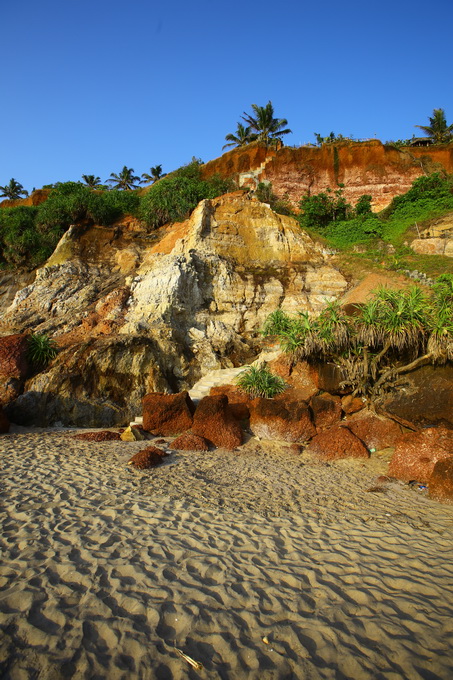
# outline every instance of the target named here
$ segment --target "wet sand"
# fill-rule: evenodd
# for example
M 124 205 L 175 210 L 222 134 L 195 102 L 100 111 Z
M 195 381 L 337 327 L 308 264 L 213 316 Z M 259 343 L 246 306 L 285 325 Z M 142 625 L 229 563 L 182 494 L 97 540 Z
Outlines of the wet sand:
M 124 463 L 147 443 L 83 442 L 72 439 L 68 431 L 35 431 L 4 435 L 0 438 L 1 550 L 0 577 L 0 677 L 11 680 L 76 678 L 85 680 L 210 678 L 241 679 L 442 679 L 453 677 L 453 508 L 429 500 L 424 493 L 394 482 L 382 492 L 371 491 L 377 475 L 385 473 L 390 452 L 375 453 L 369 461 L 343 461 L 325 465 L 305 455 L 290 453 L 288 445 L 251 441 L 238 452 L 172 453 L 161 468 L 137 473 Z M 195 669 L 175 651 L 176 647 L 203 666 Z

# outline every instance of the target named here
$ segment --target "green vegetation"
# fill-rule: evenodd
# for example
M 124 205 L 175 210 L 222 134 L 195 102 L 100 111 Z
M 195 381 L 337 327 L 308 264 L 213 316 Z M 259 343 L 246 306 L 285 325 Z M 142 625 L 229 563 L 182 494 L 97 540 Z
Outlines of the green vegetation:
M 13 178 L 11 178 L 9 184 L 5 186 L 0 186 L 0 197 L 5 197 L 8 199 L 17 199 L 22 197 L 20 196 L 28 196 L 28 192 L 24 189 L 22 185 Z
M 45 334 L 33 334 L 28 337 L 27 357 L 35 370 L 40 370 L 46 367 L 52 359 L 56 357 L 58 350 L 56 343 Z
M 329 136 L 323 137 L 318 133 L 314 133 L 317 145 L 320 146 L 323 144 L 328 144 L 340 141 L 349 141 L 349 139 L 340 134 L 336 135 L 334 132 L 330 132 Z
M 434 108 L 432 117 L 428 117 L 430 122 L 429 126 L 425 126 L 415 125 L 420 129 L 431 139 L 434 144 L 442 144 L 447 143 L 453 140 L 453 124 L 449 125 L 447 123 L 444 110 L 440 108 L 435 110 Z
M 240 123 L 237 123 L 237 128 L 236 133 L 230 133 L 225 136 L 225 140 L 230 143 L 225 144 L 222 148 L 223 149 L 227 148 L 231 146 L 238 146 L 236 147 L 244 146 L 248 144 L 257 139 L 257 134 L 253 133 L 251 126 L 245 126 Z
M 310 230 L 315 233 L 322 235 L 329 245 L 341 249 L 346 249 L 357 244 L 372 244 L 377 238 L 399 247 L 408 228 L 416 224 L 420 225 L 453 209 L 453 177 L 435 173 L 428 176 L 423 176 L 414 181 L 411 189 L 405 194 L 395 197 L 389 206 L 379 214 L 371 212 L 371 196 L 362 195 L 354 208 L 344 200 L 342 188 L 333 192 L 328 190 L 316 195 L 303 197 L 299 204 L 301 212 L 298 218 L 302 228 Z
M 282 141 L 281 136 L 291 133 L 290 129 L 284 128 L 289 122 L 285 119 L 279 119 L 274 117 L 274 108 L 270 100 L 264 108 L 252 103 L 253 115 L 245 112 L 242 118 L 247 124 L 254 135 L 256 140 L 263 143 L 267 146 Z
M 85 174 L 81 176 L 83 180 L 85 185 L 93 189 L 102 186 L 101 183 L 100 177 L 93 175 L 87 175 Z
M 248 367 L 244 372 L 240 374 L 236 380 L 237 385 L 252 398 L 260 397 L 271 398 L 281 393 L 287 388 L 283 378 L 272 373 L 264 362 L 259 367 L 253 366 Z
M 337 302 L 330 303 L 316 318 L 303 311 L 295 317 L 290 317 L 279 310 L 268 318 L 263 331 L 265 336 L 274 335 L 278 337 L 283 351 L 291 354 L 296 361 L 301 359 L 331 361 L 337 364 L 343 371 L 343 386 L 349 387 L 354 394 L 361 394 L 373 400 L 379 399 L 404 374 L 422 365 L 430 363 L 443 363 L 453 360 L 453 274 L 439 277 L 429 295 L 416 286 L 406 290 L 378 289 L 371 300 L 360 307 L 354 316 L 347 316 Z
M 165 177 L 151 188 L 141 200 L 140 217 L 147 226 L 157 228 L 167 222 L 181 221 L 186 218 L 202 199 L 214 198 L 235 188 L 232 182 L 216 176 L 206 180 L 201 179 L 200 162 L 195 158 L 191 163 Z
M 146 173 L 142 173 L 140 183 L 144 184 L 153 183 L 160 179 L 160 178 L 164 176 L 162 172 L 162 166 L 160 164 L 150 168 L 150 174 Z
M 257 187 L 255 194 L 256 198 L 261 202 L 269 204 L 272 210 L 276 213 L 289 216 L 294 215 L 294 211 L 288 197 L 280 198 L 273 193 L 271 182 L 260 182 Z

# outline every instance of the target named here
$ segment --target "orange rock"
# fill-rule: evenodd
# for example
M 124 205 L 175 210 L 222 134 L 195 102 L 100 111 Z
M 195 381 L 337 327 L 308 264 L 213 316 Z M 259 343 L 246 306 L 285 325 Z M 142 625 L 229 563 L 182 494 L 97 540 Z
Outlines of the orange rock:
M 428 483 L 430 497 L 442 502 L 453 504 L 453 456 L 449 459 L 441 460 L 436 463 Z
M 209 451 L 209 445 L 208 441 L 204 438 L 193 434 L 188 432 L 183 434 L 173 441 L 171 445 L 173 449 L 179 450 L 202 451 Z
M 389 447 L 393 447 L 402 434 L 402 428 L 394 421 L 386 418 L 380 417 L 370 411 L 363 409 L 349 418 L 345 421 L 348 428 L 370 449 L 378 450 Z
M 335 426 L 313 437 L 308 446 L 308 451 L 317 455 L 326 460 L 334 460 L 346 458 L 369 458 L 369 453 L 364 445 L 348 428 L 341 426 Z
M 105 441 L 120 440 L 121 438 L 120 433 L 106 430 L 107 431 L 102 431 L 82 433 L 77 434 L 72 436 L 73 440 L 74 439 L 85 441 L 93 441 L 98 442 Z
M 255 435 L 263 439 L 272 440 L 278 440 L 290 442 L 300 442 L 307 441 L 316 434 L 316 429 L 312 421 L 308 405 L 302 401 L 291 401 L 259 398 L 254 400 L 251 405 L 250 428 Z
M 339 421 L 340 421 L 342 414 L 341 398 L 327 393 L 322 394 L 313 396 L 310 400 L 309 404 L 312 410 L 314 422 L 318 433 L 329 428 Z
M 131 457 L 127 464 L 139 469 L 145 469 L 156 466 L 162 463 L 166 453 L 162 450 L 154 446 L 150 446 Z
M 390 463 L 388 471 L 390 475 L 407 482 L 412 481 L 417 481 L 423 484 L 428 484 L 436 464 L 440 461 L 453 459 L 453 430 L 440 427 L 438 428 L 429 428 L 417 432 L 413 432 L 402 435 L 396 444 L 395 451 Z
M 163 436 L 179 434 L 191 428 L 195 407 L 187 391 L 175 394 L 167 394 L 154 392 L 146 395 L 142 400 L 143 410 L 143 429 L 156 435 L 163 435 Z
M 242 444 L 243 437 L 241 427 L 234 417 L 228 404 L 228 398 L 224 395 L 204 397 L 199 403 L 195 411 L 192 428 L 192 433 L 205 438 L 219 448 L 233 449 Z

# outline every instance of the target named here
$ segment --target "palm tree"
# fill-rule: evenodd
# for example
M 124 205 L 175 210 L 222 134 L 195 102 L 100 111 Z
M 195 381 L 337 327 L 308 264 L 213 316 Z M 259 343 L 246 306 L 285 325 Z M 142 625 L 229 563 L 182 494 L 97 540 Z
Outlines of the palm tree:
M 144 173 L 142 175 L 142 180 L 140 180 L 140 183 L 144 184 L 152 182 L 153 183 L 159 179 L 164 176 L 162 172 L 162 166 L 160 164 L 150 168 L 150 173 L 152 174 Z
M 271 143 L 275 143 L 281 140 L 281 136 L 293 132 L 289 129 L 283 129 L 288 123 L 286 119 L 279 119 L 274 117 L 274 110 L 271 100 L 264 108 L 252 103 L 252 107 L 255 117 L 244 112 L 243 119 L 250 127 L 252 131 L 256 132 L 256 138 L 260 141 L 265 143 L 266 147 Z
M 253 141 L 257 139 L 257 134 L 251 133 L 251 126 L 245 126 L 241 124 L 243 123 L 238 123 L 236 133 L 231 133 L 225 136 L 225 138 L 229 143 L 224 145 L 222 149 L 232 146 L 236 146 L 238 147 L 246 145 Z
M 9 199 L 18 199 L 23 195 L 28 196 L 28 192 L 24 189 L 22 185 L 13 178 L 12 178 L 7 186 L 0 186 L 0 197 L 5 197 Z
M 84 180 L 85 185 L 91 188 L 94 188 L 100 185 L 101 185 L 101 181 L 99 177 L 92 175 L 84 175 L 86 174 L 82 175 L 82 179 Z
M 415 125 L 420 129 L 432 140 L 434 144 L 443 144 L 453 140 L 453 124 L 447 125 L 444 109 L 433 109 L 433 117 L 429 117 L 430 125 L 428 126 L 423 126 Z
M 136 182 L 138 182 L 140 178 L 134 175 L 134 168 L 127 168 L 127 166 L 123 166 L 123 168 L 119 174 L 111 173 L 110 178 L 105 181 L 112 183 L 112 189 L 123 190 L 129 191 L 138 188 Z

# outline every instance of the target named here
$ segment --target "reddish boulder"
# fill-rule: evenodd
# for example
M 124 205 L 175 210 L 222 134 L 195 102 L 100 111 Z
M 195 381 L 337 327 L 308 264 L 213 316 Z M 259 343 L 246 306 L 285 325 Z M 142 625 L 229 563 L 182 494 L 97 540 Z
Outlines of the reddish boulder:
M 338 425 L 316 435 L 311 441 L 308 448 L 308 452 L 316 454 L 325 460 L 334 460 L 346 458 L 369 458 L 369 453 L 364 445 L 348 428 Z
M 453 455 L 451 458 L 438 461 L 435 465 L 428 484 L 430 497 L 442 502 L 453 504 Z
M 428 483 L 437 462 L 453 458 L 453 430 L 445 428 L 429 428 L 421 431 L 408 433 L 400 437 L 396 444 L 395 451 L 390 463 L 388 471 L 390 475 L 407 482 L 412 481 L 417 481 L 424 484 Z
M 305 361 L 299 361 L 295 365 L 287 355 L 281 355 L 277 358 L 268 364 L 271 372 L 283 378 L 288 386 L 293 401 L 308 401 L 312 396 L 318 392 L 317 374 L 316 369 Z
M 166 454 L 163 450 L 153 446 L 150 446 L 131 457 L 127 464 L 139 469 L 145 469 L 156 466 L 162 463 L 163 459 Z
M 155 393 L 148 394 L 142 399 L 143 411 L 143 429 L 153 434 L 166 436 L 179 434 L 191 428 L 192 424 L 195 407 L 187 391 L 175 394 Z
M 10 424 L 8 419 L 0 405 L 0 434 L 8 433 L 9 432 Z
M 312 410 L 314 422 L 318 433 L 329 428 L 341 420 L 342 412 L 341 400 L 339 396 L 334 396 L 328 393 L 323 393 L 323 394 L 311 397 L 309 404 Z
M 177 450 L 202 451 L 209 451 L 209 445 L 208 441 L 204 438 L 200 436 L 188 432 L 183 434 L 173 441 L 171 447 Z
M 80 433 L 72 436 L 73 440 L 74 439 L 85 441 L 93 441 L 97 442 L 106 441 L 121 440 L 121 436 L 120 433 L 106 430 L 104 431 L 90 432 L 84 433 Z
M 257 398 L 251 403 L 250 427 L 254 435 L 262 439 L 295 442 L 307 441 L 316 434 L 316 429 L 312 421 L 310 411 L 307 404 L 302 401 L 291 401 Z
M 424 366 L 404 376 L 407 383 L 404 390 L 400 390 L 391 395 L 383 402 L 381 411 L 384 415 L 388 415 L 404 425 L 412 429 L 417 429 L 433 427 L 444 427 L 453 429 L 453 364 L 449 363 L 444 366 Z
M 235 386 L 232 385 L 213 386 L 210 391 L 210 395 L 214 396 L 223 394 L 227 396 L 229 406 L 234 417 L 239 421 L 248 420 L 250 416 L 249 404 L 251 403 L 252 399 L 244 392 Z
M 29 366 L 27 359 L 27 341 L 28 335 L 24 334 L 8 335 L 0 338 L 0 404 L 6 405 L 15 400 L 23 392 L 23 382 L 27 374 Z
M 347 395 L 342 397 L 341 401 L 343 410 L 346 415 L 350 415 L 357 412 L 361 410 L 365 407 L 365 402 L 363 398 L 355 397 L 351 395 Z
M 370 449 L 380 450 L 389 447 L 394 447 L 397 441 L 402 435 L 402 427 L 392 420 L 380 417 L 368 410 L 362 410 L 346 420 L 347 427 Z
M 192 428 L 192 433 L 197 435 L 206 439 L 217 447 L 229 449 L 233 449 L 242 444 L 242 431 L 240 425 L 234 417 L 228 404 L 228 398 L 224 395 L 218 395 L 214 396 L 208 396 L 201 399 L 195 411 Z

